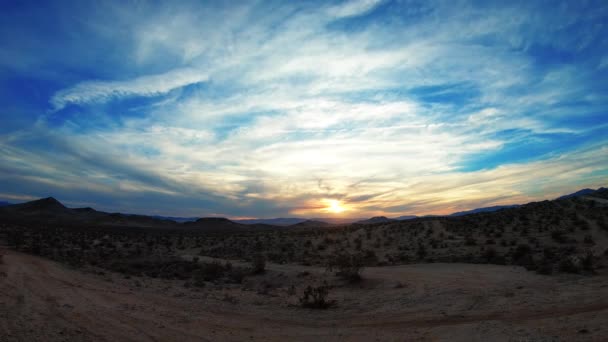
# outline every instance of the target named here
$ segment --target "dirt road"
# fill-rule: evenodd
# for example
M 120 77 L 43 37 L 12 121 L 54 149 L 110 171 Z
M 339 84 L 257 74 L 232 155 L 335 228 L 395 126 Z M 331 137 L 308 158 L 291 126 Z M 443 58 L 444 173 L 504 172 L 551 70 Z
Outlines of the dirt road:
M 338 287 L 331 292 L 339 304 L 337 308 L 321 311 L 303 309 L 295 306 L 298 298 L 278 288 L 270 293 L 260 293 L 235 286 L 222 288 L 211 287 L 197 290 L 183 288 L 183 282 L 152 279 L 126 279 L 121 275 L 78 270 L 44 259 L 0 248 L 4 261 L 0 266 L 0 341 L 245 341 L 285 341 L 289 340 L 318 341 L 334 340 L 385 341 L 578 341 L 608 341 L 608 278 L 604 276 L 590 277 L 568 276 L 540 276 L 515 267 L 486 265 L 436 264 L 368 268 L 364 272 L 365 281 L 355 286 Z M 268 277 L 295 279 L 297 274 L 305 270 L 322 273 L 320 269 L 291 265 L 269 265 Z

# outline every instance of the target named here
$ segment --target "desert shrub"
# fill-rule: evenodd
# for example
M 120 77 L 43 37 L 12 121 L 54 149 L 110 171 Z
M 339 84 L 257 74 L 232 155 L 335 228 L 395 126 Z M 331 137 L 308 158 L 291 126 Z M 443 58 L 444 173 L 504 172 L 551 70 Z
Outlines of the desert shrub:
M 595 257 L 592 252 L 587 252 L 585 256 L 581 259 L 581 265 L 582 267 L 585 271 L 594 272 L 595 264 Z
M 299 299 L 300 305 L 305 308 L 320 309 L 326 309 L 331 307 L 335 305 L 335 300 L 328 300 L 329 288 L 323 284 L 322 286 L 314 287 L 308 286 L 304 291 L 303 295 Z
M 496 264 L 503 265 L 506 263 L 505 258 L 504 256 L 499 254 L 494 248 L 489 248 L 484 251 L 482 258 L 486 261 L 484 262 Z
M 263 253 L 259 252 L 260 253 L 255 253 L 251 261 L 252 271 L 255 274 L 261 274 L 265 272 L 266 262 L 266 257 Z
M 545 257 L 537 264 L 536 271 L 540 274 L 548 275 L 552 274 L 554 269 L 554 265 L 552 261 L 549 259 Z
M 234 268 L 229 271 L 228 275 L 228 279 L 232 282 L 237 284 L 241 284 L 245 278 L 246 274 L 243 270 L 238 268 Z
M 199 269 L 200 270 L 195 271 L 193 275 L 193 285 L 197 287 L 205 287 L 206 285 L 205 281 L 206 279 L 205 275 L 203 271 Z
M 544 259 L 553 260 L 556 256 L 556 252 L 554 248 L 549 247 L 545 247 L 543 250 L 543 253 Z
M 428 253 L 426 248 L 424 244 L 420 243 L 418 247 L 417 252 L 416 252 L 419 259 L 424 259 L 427 255 Z
M 512 258 L 515 264 L 522 266 L 529 270 L 532 270 L 536 268 L 536 263 L 535 265 L 534 259 L 532 255 L 532 249 L 529 245 L 525 244 L 519 244 L 513 253 Z
M 468 246 L 474 246 L 478 243 L 477 242 L 472 236 L 469 236 L 465 238 L 465 245 Z
M 209 263 L 202 263 L 197 273 L 200 277 L 206 281 L 211 281 L 219 278 L 223 276 L 227 268 L 219 262 L 215 261 Z
M 378 258 L 374 250 L 369 249 L 365 251 L 363 258 L 360 262 L 360 263 L 362 267 L 364 262 L 365 263 L 369 265 L 372 264 L 372 265 L 377 263 L 378 262 Z
M 552 239 L 557 242 L 562 244 L 567 242 L 567 238 L 565 236 L 564 232 L 559 230 L 556 230 L 551 233 L 551 235 Z
M 519 245 L 518 245 L 513 254 L 513 259 L 516 260 L 517 260 L 528 255 L 532 252 L 532 248 L 529 245 L 525 244 L 521 244 Z
M 496 257 L 497 253 L 495 249 L 493 248 L 487 248 L 483 253 L 483 259 L 484 259 L 489 262 L 490 262 Z
M 227 302 L 232 304 L 236 304 L 238 303 L 238 299 L 236 297 L 232 296 L 227 293 L 225 293 L 222 299 L 222 301 Z
M 574 273 L 580 273 L 582 268 L 581 262 L 578 258 L 571 256 L 565 256 L 560 260 L 559 265 L 559 269 L 561 272 Z
M 335 271 L 335 274 L 351 282 L 355 282 L 361 279 L 360 273 L 363 266 L 363 259 L 361 255 L 341 254 L 337 254 L 331 258 L 327 266 L 328 271 Z

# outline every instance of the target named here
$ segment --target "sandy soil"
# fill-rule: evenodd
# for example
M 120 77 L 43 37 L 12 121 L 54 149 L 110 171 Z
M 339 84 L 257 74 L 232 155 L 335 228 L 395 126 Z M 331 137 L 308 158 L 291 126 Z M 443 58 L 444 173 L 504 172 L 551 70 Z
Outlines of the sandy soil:
M 167 281 L 147 278 L 127 279 L 123 276 L 92 269 L 78 270 L 51 261 L 1 248 L 4 261 L 0 266 L 0 341 L 286 341 L 291 340 L 314 341 L 342 340 L 371 341 L 608 341 L 608 277 L 604 275 L 589 277 L 567 275 L 541 276 L 517 267 L 506 266 L 455 264 L 429 264 L 368 268 L 363 273 L 365 280 L 355 285 L 342 284 L 322 269 L 292 265 L 269 265 L 266 275 L 248 278 L 243 285 L 210 285 L 203 288 L 184 288 L 184 281 Z M 297 307 L 297 299 L 304 286 L 327 280 L 335 287 L 329 296 L 338 302 L 338 307 L 327 310 L 313 310 Z M 296 294 L 288 290 L 292 284 L 296 289 Z

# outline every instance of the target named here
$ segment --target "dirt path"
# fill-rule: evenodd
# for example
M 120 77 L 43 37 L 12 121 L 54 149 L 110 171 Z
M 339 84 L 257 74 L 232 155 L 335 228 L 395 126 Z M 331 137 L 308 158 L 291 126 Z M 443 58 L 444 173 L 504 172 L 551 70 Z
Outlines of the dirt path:
M 366 269 L 364 273 L 366 280 L 357 286 L 337 288 L 332 294 L 339 304 L 338 308 L 325 311 L 312 311 L 290 306 L 294 299 L 280 294 L 270 297 L 244 291 L 239 288 L 191 290 L 182 288 L 182 283 L 152 279 L 125 279 L 118 275 L 85 273 L 48 260 L 0 248 L 0 253 L 6 254 L 0 269 L 0 341 L 188 341 L 299 340 L 322 341 L 326 340 L 395 341 L 411 340 L 448 341 L 510 341 L 521 340 L 532 341 L 577 340 L 604 341 L 608 335 L 608 283 L 605 277 L 584 278 L 574 277 L 542 277 L 518 268 L 504 266 L 439 264 L 399 266 Z M 294 265 L 269 265 L 269 277 L 280 272 L 289 278 L 306 268 Z M 235 298 L 234 302 L 223 300 L 227 294 Z

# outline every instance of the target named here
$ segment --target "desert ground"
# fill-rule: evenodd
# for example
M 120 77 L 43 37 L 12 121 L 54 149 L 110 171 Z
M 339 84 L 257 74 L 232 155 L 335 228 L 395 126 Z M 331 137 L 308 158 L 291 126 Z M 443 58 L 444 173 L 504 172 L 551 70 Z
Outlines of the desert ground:
M 605 341 L 608 333 L 608 277 L 600 274 L 592 277 L 568 274 L 540 275 L 516 266 L 431 263 L 364 268 L 360 282 L 346 284 L 322 267 L 267 263 L 265 274 L 248 277 L 242 285 L 212 284 L 202 287 L 186 287 L 183 281 L 143 277 L 130 277 L 92 267 L 80 269 L 2 247 L 3 262 L 0 266 L 0 335 L 2 341 L 282 341 L 290 340 L 315 341 L 337 340 L 375 341 Z M 323 311 L 299 307 L 297 298 L 304 284 L 326 282 L 332 289 L 329 297 L 337 302 L 335 307 Z

